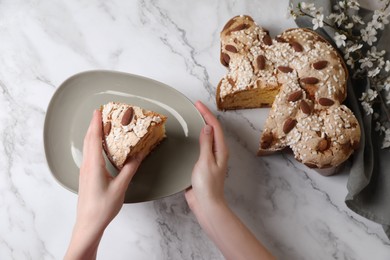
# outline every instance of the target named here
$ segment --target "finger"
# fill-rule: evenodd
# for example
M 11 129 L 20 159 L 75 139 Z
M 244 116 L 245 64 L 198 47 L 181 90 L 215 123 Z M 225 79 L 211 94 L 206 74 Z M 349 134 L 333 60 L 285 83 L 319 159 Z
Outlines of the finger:
M 136 156 L 128 159 L 120 172 L 113 181 L 113 185 L 114 185 L 116 189 L 118 189 L 123 192 L 126 190 L 130 182 L 134 176 L 136 172 L 144 157 L 143 153 L 138 155 Z
M 200 134 L 199 140 L 200 144 L 200 153 L 199 160 L 205 160 L 211 159 L 215 162 L 215 159 L 213 151 L 213 127 L 209 125 L 206 125 L 202 130 Z
M 198 101 L 195 105 L 196 107 L 203 117 L 208 125 L 212 126 L 214 134 L 214 147 L 213 147 L 216 158 L 216 160 L 218 164 L 223 164 L 227 160 L 228 152 L 228 148 L 225 141 L 223 131 L 221 126 L 218 120 L 212 113 L 202 102 Z
M 105 164 L 104 159 L 102 153 L 102 122 L 101 113 L 99 110 L 95 110 L 94 112 L 84 140 L 83 151 L 83 163 L 87 161 L 92 161 L 90 162 L 98 165 Z

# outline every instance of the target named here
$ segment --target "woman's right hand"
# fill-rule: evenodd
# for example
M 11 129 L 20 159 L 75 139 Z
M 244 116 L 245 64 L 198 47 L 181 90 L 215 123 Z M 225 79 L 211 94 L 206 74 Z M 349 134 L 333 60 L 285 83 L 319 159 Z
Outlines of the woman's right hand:
M 224 182 L 227 172 L 228 152 L 228 148 L 225 141 L 223 132 L 220 124 L 216 117 L 212 113 L 204 104 L 199 101 L 195 104 L 206 122 L 206 126 L 202 130 L 199 137 L 200 145 L 200 155 L 198 160 L 194 167 L 192 174 L 192 187 L 186 191 L 185 196 L 189 206 L 196 216 L 199 221 L 203 223 L 204 213 L 208 207 L 212 207 L 216 204 L 225 203 L 224 194 Z

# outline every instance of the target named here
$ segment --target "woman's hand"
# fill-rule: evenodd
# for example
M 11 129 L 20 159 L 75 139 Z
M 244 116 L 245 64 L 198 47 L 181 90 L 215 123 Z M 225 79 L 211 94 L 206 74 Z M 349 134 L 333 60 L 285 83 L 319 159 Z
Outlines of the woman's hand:
M 224 194 L 224 182 L 227 172 L 228 148 L 225 142 L 224 135 L 220 124 L 217 119 L 203 103 L 197 101 L 196 106 L 206 122 L 206 126 L 202 130 L 199 137 L 200 145 L 200 153 L 199 158 L 193 169 L 192 178 L 192 187 L 187 190 L 185 194 L 186 199 L 191 209 L 197 217 L 200 222 L 204 224 L 204 213 L 208 207 L 212 207 L 214 204 L 225 203 Z
M 275 259 L 270 253 L 241 221 L 234 212 L 230 209 L 225 200 L 224 195 L 224 182 L 227 170 L 228 153 L 228 149 L 224 139 L 223 131 L 218 121 L 208 108 L 201 103 L 197 101 L 196 106 L 204 118 L 207 124 L 202 130 L 200 136 L 200 156 L 193 170 L 192 177 L 192 187 L 187 190 L 185 194 L 186 199 L 190 207 L 203 229 L 214 242 L 220 250 L 226 259 Z
M 94 111 L 92 119 L 84 140 L 83 153 L 83 161 L 80 169 L 79 184 L 79 192 L 76 223 L 75 224 L 70 245 L 65 259 L 94 259 L 96 256 L 97 248 L 104 230 L 112 220 L 118 213 L 123 205 L 125 193 L 128 186 L 143 158 L 143 154 L 136 158 L 130 158 L 116 177 L 112 177 L 107 170 L 102 151 L 102 124 L 101 111 Z

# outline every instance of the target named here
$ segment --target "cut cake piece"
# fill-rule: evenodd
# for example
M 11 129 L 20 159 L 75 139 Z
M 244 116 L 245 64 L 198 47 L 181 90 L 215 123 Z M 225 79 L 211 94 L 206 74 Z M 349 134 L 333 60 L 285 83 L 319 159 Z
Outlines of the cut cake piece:
M 243 109 L 249 108 L 271 107 L 274 100 L 280 88 L 274 66 L 275 60 L 270 54 L 269 47 L 273 43 L 268 31 L 257 25 L 250 16 L 242 15 L 234 17 L 227 22 L 220 35 L 221 41 L 221 47 L 220 60 L 223 65 L 229 69 L 228 73 L 221 79 L 217 87 L 216 100 L 217 106 L 219 110 Z
M 118 170 L 122 169 L 127 159 L 134 156 L 141 152 L 145 153 L 145 157 L 147 155 L 166 137 L 165 132 L 165 124 L 167 117 L 161 114 L 138 107 L 122 103 L 110 102 L 101 107 L 103 128 L 103 148 L 108 158 L 111 162 Z

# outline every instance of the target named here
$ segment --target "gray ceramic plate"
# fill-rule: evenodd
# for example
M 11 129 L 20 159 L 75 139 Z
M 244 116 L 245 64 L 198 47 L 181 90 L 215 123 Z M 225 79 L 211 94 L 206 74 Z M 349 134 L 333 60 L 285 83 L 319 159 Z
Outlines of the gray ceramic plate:
M 105 71 L 88 71 L 73 76 L 65 81 L 56 91 L 48 107 L 44 128 L 44 144 L 47 162 L 56 180 L 65 187 L 74 192 L 78 192 L 79 167 L 82 160 L 82 151 L 83 139 L 92 116 L 93 110 L 110 101 L 123 102 L 161 113 L 168 116 L 166 127 L 167 138 L 160 144 L 154 152 L 145 159 L 131 183 L 127 191 L 125 201 L 127 203 L 147 201 L 165 197 L 184 190 L 190 186 L 192 169 L 199 155 L 198 138 L 200 132 L 205 123 L 202 117 L 193 105 L 184 95 L 172 88 L 159 82 L 147 78 L 119 72 Z M 108 168 L 112 175 L 118 174 L 106 158 Z

